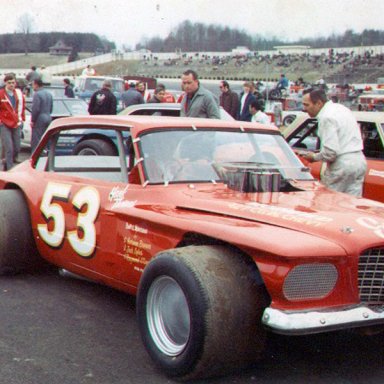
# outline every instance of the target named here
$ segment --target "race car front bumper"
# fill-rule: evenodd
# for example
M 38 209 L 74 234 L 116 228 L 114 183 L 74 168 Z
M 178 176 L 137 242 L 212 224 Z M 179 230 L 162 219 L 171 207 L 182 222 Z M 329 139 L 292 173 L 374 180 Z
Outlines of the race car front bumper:
M 265 309 L 262 319 L 263 324 L 275 333 L 290 335 L 302 335 L 314 333 L 320 333 L 335 330 L 369 326 L 384 323 L 384 308 L 374 310 L 366 306 L 360 306 L 341 310 L 329 311 L 290 312 L 269 308 Z

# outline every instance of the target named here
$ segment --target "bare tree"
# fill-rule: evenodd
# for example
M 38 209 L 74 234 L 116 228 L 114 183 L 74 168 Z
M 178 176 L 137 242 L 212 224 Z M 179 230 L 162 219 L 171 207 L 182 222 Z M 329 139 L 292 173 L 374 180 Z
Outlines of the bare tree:
M 29 49 L 30 48 L 31 34 L 33 30 L 34 26 L 34 20 L 32 16 L 28 13 L 25 13 L 19 17 L 18 20 L 18 29 L 21 34 L 24 35 L 23 38 L 24 47 L 25 55 L 28 55 Z

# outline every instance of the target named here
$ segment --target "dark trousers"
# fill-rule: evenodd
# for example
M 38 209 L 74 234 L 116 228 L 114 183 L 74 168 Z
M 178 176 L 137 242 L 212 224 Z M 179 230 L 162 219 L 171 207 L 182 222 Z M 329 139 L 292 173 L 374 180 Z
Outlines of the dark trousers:
M 9 128 L 2 124 L 0 127 L 0 131 L 2 146 L 2 156 L 5 160 L 5 170 L 9 170 L 13 167 L 18 155 L 20 151 L 21 131 L 21 125 L 16 128 Z

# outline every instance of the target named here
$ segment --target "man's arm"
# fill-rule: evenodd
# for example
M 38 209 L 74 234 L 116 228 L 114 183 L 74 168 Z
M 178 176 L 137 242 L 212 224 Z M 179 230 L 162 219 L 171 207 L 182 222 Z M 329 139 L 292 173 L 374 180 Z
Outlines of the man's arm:
M 337 155 L 340 151 L 339 141 L 337 133 L 338 128 L 338 124 L 336 119 L 329 118 L 319 121 L 318 135 L 321 141 L 321 149 L 319 153 L 309 152 L 302 157 L 304 157 L 311 162 L 322 161 L 333 163 L 336 159 Z
M 32 106 L 31 119 L 32 123 L 35 123 L 41 110 L 41 101 L 40 96 L 37 91 L 36 93 L 34 93 L 32 101 Z
M 231 116 L 236 117 L 238 112 L 239 106 L 239 99 L 237 94 L 233 92 L 231 96 L 232 99 L 230 111 Z
M 220 111 L 218 103 L 216 101 L 213 96 L 209 95 L 206 95 L 205 98 L 207 100 L 205 100 L 207 115 L 208 118 L 216 119 L 220 119 Z

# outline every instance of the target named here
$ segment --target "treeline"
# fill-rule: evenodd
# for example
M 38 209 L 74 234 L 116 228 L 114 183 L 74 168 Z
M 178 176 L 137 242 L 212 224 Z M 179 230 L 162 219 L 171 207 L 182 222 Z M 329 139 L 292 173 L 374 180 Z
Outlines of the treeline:
M 115 49 L 115 44 L 92 33 L 75 33 L 53 32 L 47 33 L 20 33 L 4 34 L 0 35 L 0 54 L 7 53 L 19 53 L 23 52 L 27 53 L 31 52 L 49 52 L 49 48 L 61 40 L 68 46 L 72 47 L 75 52 L 95 52 L 99 51 L 108 52 L 112 49 Z
M 336 35 L 334 34 L 327 38 L 323 38 L 301 39 L 295 42 L 288 42 L 281 39 L 274 38 L 267 38 L 260 35 L 252 36 L 244 31 L 216 25 L 208 25 L 200 23 L 193 23 L 189 21 L 184 21 L 173 29 L 166 38 L 155 37 L 148 39 L 143 39 L 136 47 L 136 49 L 146 48 L 154 52 L 172 52 L 179 50 L 186 52 L 191 52 L 195 51 L 206 52 L 212 51 L 227 52 L 238 46 L 247 46 L 251 51 L 268 50 L 273 49 L 274 46 L 285 45 L 308 45 L 314 48 L 323 48 L 327 47 L 332 48 L 366 45 L 380 45 L 384 44 L 384 31 L 370 30 L 365 30 L 361 33 L 355 33 L 351 30 L 347 30 L 343 35 Z
M 333 34 L 326 38 L 300 39 L 297 44 L 304 45 L 309 45 L 314 48 L 333 48 L 342 47 L 365 46 L 384 45 L 384 31 L 374 30 L 370 30 L 366 29 L 361 33 L 356 33 L 352 30 L 347 30 L 344 34 L 338 35 Z

